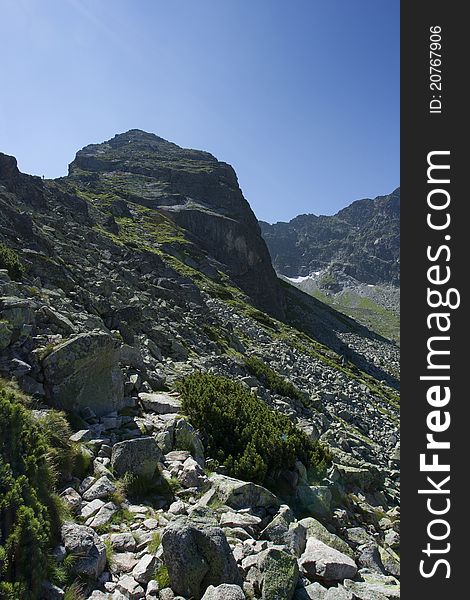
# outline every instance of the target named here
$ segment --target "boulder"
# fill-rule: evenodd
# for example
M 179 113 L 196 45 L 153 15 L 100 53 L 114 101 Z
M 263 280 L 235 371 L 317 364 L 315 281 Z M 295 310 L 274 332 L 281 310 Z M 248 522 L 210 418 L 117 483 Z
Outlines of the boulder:
M 185 488 L 189 488 L 193 487 L 200 488 L 206 483 L 207 479 L 206 475 L 201 467 L 192 457 L 188 457 L 183 464 L 183 468 L 179 478 L 182 484 Z
M 115 552 L 123 552 L 128 551 L 133 552 L 136 547 L 136 541 L 133 535 L 130 532 L 111 534 L 110 538 L 110 542 L 112 547 Z
M 295 557 L 288 553 L 276 548 L 269 548 L 258 563 L 258 567 L 263 575 L 262 600 L 291 600 L 293 596 L 298 580 L 299 572 L 297 561 Z
M 347 578 L 353 578 L 357 572 L 357 567 L 354 561 L 346 555 L 328 546 L 322 542 L 314 538 L 308 538 L 305 551 L 300 558 L 299 562 L 302 572 L 310 579 L 321 579 L 328 582 L 341 581 Z
M 245 600 L 245 595 L 241 587 L 237 585 L 231 584 L 222 584 L 216 587 L 211 585 L 207 589 L 202 599 L 203 600 Z
M 54 406 L 69 411 L 78 412 L 89 405 L 98 416 L 117 410 L 124 406 L 123 397 L 123 380 L 119 365 L 119 344 L 111 335 L 100 331 L 93 331 L 88 333 L 81 333 L 55 347 L 52 352 L 43 359 L 44 385 L 47 397 Z
M 137 394 L 144 408 L 150 412 L 154 412 L 158 414 L 166 414 L 179 413 L 181 406 L 181 402 L 179 397 L 162 392 L 158 393 L 147 393 L 144 392 Z
M 89 526 L 93 528 L 97 528 L 102 526 L 109 522 L 117 511 L 117 508 L 115 504 L 110 501 L 102 506 L 96 514 L 88 519 L 86 523 Z
M 236 510 L 247 508 L 255 508 L 276 509 L 280 506 L 280 502 L 275 495 L 265 488 L 256 484 L 239 480 L 218 474 L 212 474 L 209 479 L 220 501 L 227 506 Z
M 141 557 L 139 561 L 134 568 L 132 572 L 132 575 L 136 581 L 145 586 L 152 578 L 155 572 L 158 560 L 155 555 L 146 554 Z
M 306 518 L 302 519 L 298 522 L 306 529 L 307 537 L 308 538 L 312 537 L 323 542 L 325 544 L 345 554 L 353 559 L 354 557 L 354 553 L 347 543 L 338 536 L 330 532 L 317 520 L 311 517 Z
M 145 594 L 144 590 L 140 584 L 136 581 L 130 575 L 125 575 L 124 577 L 120 578 L 116 585 L 116 589 L 123 594 L 124 597 L 129 600 L 140 600 L 145 598 Z
M 62 542 L 68 554 L 72 554 L 78 557 L 77 561 L 73 565 L 74 572 L 80 575 L 85 575 L 95 579 L 99 577 L 103 571 L 106 563 L 106 557 L 104 544 L 97 534 L 89 527 L 70 522 L 66 522 L 61 529 Z
M 331 490 L 326 486 L 311 486 L 304 484 L 300 484 L 297 489 L 296 499 L 300 506 L 309 514 L 315 517 L 321 518 L 330 516 L 331 506 L 332 497 Z
M 185 518 L 180 518 L 169 524 L 162 535 L 162 543 L 164 562 L 168 569 L 172 589 L 175 593 L 188 598 L 193 597 L 197 600 L 201 599 L 205 591 L 210 585 L 217 586 L 224 583 L 241 585 L 241 578 L 233 555 L 224 533 L 220 528 L 193 522 Z
M 260 538 L 271 541 L 275 544 L 287 546 L 296 556 L 300 556 L 305 549 L 306 539 L 306 531 L 302 524 L 294 522 L 294 516 L 291 509 L 285 505 L 280 508 L 279 512 L 275 517 L 262 532 Z
M 398 600 L 400 597 L 400 585 L 398 580 L 391 576 L 386 576 L 376 573 L 368 572 L 364 569 L 361 573 L 363 581 L 359 582 L 348 579 L 344 581 L 344 587 L 353 594 L 354 599 L 363 600 Z
M 111 482 L 107 476 L 102 476 L 85 491 L 82 498 L 86 501 L 91 501 L 97 499 L 101 499 L 105 498 L 111 494 L 116 491 L 116 486 Z
M 154 475 L 161 453 L 153 437 L 147 436 L 138 438 L 127 440 L 114 444 L 112 451 L 111 461 L 111 465 L 115 474 L 119 477 L 123 475 L 127 472 L 145 477 L 150 478 Z
M 201 467 L 204 467 L 205 463 L 204 452 L 204 448 L 198 433 L 190 423 L 184 419 L 180 418 L 175 421 L 173 432 L 173 446 L 175 450 L 181 449 L 188 450 Z

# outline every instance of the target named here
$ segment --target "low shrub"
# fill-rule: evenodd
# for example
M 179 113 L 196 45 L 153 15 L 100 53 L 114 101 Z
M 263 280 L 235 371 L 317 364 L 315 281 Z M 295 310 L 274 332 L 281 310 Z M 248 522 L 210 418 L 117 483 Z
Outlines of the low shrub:
M 192 423 L 202 434 L 207 456 L 226 466 L 230 475 L 242 479 L 269 486 L 283 470 L 293 468 L 297 459 L 301 460 L 304 465 L 320 473 L 325 471 L 330 459 L 329 453 L 320 443 L 311 441 L 304 432 L 295 427 L 287 416 L 272 410 L 261 400 L 249 392 L 238 382 L 211 374 L 195 373 L 177 383 L 177 388 L 181 396 L 183 413 L 187 414 Z
M 279 375 L 270 367 L 260 359 L 254 356 L 245 358 L 245 364 L 249 372 L 260 380 L 263 385 L 275 393 L 295 399 L 303 401 L 302 393 L 290 382 Z
M 2 243 L 0 243 L 0 269 L 7 269 L 9 275 L 12 279 L 17 280 L 21 279 L 24 272 L 24 268 L 16 252 Z

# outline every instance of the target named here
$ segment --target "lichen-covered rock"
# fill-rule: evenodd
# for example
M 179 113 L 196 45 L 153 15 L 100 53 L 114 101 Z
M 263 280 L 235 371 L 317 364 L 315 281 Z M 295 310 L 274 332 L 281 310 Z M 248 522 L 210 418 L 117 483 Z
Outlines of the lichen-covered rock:
M 61 531 L 62 541 L 67 553 L 78 557 L 73 566 L 74 573 L 85 575 L 95 579 L 99 577 L 103 571 L 106 563 L 106 557 L 104 544 L 97 534 L 89 527 L 70 522 L 66 522 L 62 527 Z
M 103 331 L 93 331 L 88 333 L 81 333 L 58 345 L 43 359 L 44 385 L 47 397 L 54 406 L 65 410 L 77 412 L 86 407 L 91 407 L 96 415 L 100 416 L 121 408 L 123 404 L 123 381 L 121 372 L 119 368 L 119 345 L 113 337 Z
M 241 579 L 236 563 L 229 545 L 223 532 L 220 528 L 192 522 L 188 519 L 182 518 L 169 524 L 163 533 L 162 540 L 164 562 L 168 569 L 172 589 L 178 594 L 184 597 L 193 597 L 197 600 L 201 599 L 205 591 L 210 585 L 217 586 L 223 583 L 229 583 L 241 585 Z
M 299 570 L 296 558 L 288 553 L 276 548 L 271 548 L 266 551 L 263 557 L 258 563 L 258 567 L 263 575 L 262 600 L 277 600 L 281 598 L 285 600 L 290 600 L 293 596 L 297 583 L 299 574 Z
M 118 477 L 123 475 L 127 472 L 145 477 L 150 478 L 154 475 L 161 453 L 154 438 L 149 436 L 137 438 L 115 443 L 112 450 L 111 464 L 113 471 Z

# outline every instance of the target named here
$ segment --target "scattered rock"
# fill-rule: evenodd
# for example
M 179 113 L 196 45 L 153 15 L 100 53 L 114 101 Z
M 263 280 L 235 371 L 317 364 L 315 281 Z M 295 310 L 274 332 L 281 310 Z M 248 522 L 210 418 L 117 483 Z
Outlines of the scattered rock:
M 73 570 L 78 574 L 82 574 L 96 579 L 103 572 L 106 562 L 106 557 L 104 544 L 97 534 L 89 527 L 68 522 L 62 526 L 61 532 L 63 544 L 68 554 L 72 554 L 80 558 L 73 564 Z
M 165 530 L 161 540 L 164 556 L 164 562 L 168 569 L 172 588 L 176 593 L 186 597 L 193 597 L 200 600 L 209 585 L 217 586 L 223 583 L 241 584 L 241 580 L 234 557 L 223 532 L 220 528 L 193 523 L 185 518 L 181 518 L 169 524 Z
M 118 477 L 123 475 L 128 472 L 134 475 L 139 475 L 150 479 L 154 475 L 161 453 L 153 437 L 139 437 L 141 438 L 131 439 L 117 443 L 113 446 L 111 464 L 113 470 Z
M 328 546 L 322 542 L 311 537 L 307 542 L 306 548 L 299 561 L 302 572 L 311 580 L 317 578 L 330 582 L 337 581 L 342 581 L 347 578 L 353 578 L 357 571 L 357 567 L 354 561 L 346 555 Z

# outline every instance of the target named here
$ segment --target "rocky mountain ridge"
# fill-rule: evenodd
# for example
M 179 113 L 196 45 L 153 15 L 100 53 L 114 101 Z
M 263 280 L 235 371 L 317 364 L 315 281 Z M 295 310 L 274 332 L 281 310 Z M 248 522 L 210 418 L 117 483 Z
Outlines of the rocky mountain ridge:
M 38 598 L 63 598 L 75 588 L 76 597 L 106 599 L 174 598 L 296 600 L 308 598 L 363 600 L 399 597 L 399 513 L 398 350 L 393 344 L 289 285 L 274 279 L 267 252 L 231 169 L 208 154 L 184 150 L 157 137 L 134 130 L 79 152 L 68 177 L 50 182 L 19 173 L 14 158 L 0 154 L 0 304 L 0 376 L 14 379 L 33 404 L 32 417 L 39 423 L 52 421 L 57 409 L 65 412 L 73 426 L 69 443 L 89 458 L 85 472 L 63 475 L 56 488 L 70 512 L 55 543 L 54 560 L 66 575 L 55 579 L 49 571 Z M 231 381 L 270 409 L 270 414 L 286 417 L 311 445 L 319 442 L 332 455 L 327 472 L 314 479 L 298 458 L 284 469 L 274 492 L 259 484 L 233 477 L 219 458 L 208 454 L 207 431 L 197 430 L 183 414 L 178 384 L 195 373 L 210 374 L 218 382 Z M 199 228 L 207 213 L 210 232 Z
M 388 195 L 375 198 L 358 200 L 331 216 L 299 215 L 286 224 L 282 222 L 271 224 L 260 221 L 262 233 L 270 251 L 274 266 L 277 272 L 290 278 L 305 277 L 317 271 L 323 271 L 328 268 L 333 271 L 337 269 L 360 282 L 368 284 L 378 284 L 399 285 L 399 239 L 400 189 L 398 188 Z

